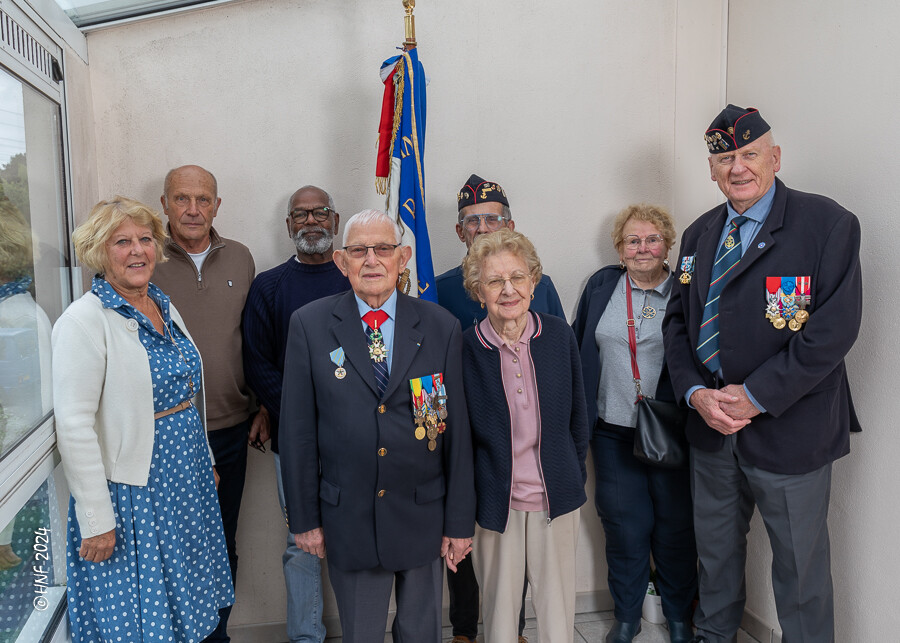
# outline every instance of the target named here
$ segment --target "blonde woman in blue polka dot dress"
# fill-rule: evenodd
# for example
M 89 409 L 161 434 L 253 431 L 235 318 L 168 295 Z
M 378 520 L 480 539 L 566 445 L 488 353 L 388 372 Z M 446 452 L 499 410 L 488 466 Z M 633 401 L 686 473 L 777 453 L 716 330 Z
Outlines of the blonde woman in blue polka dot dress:
M 74 643 L 200 642 L 217 626 L 219 609 L 233 603 L 234 596 L 211 460 L 202 419 L 201 361 L 183 322 L 165 294 L 149 282 L 156 262 L 162 260 L 163 226 L 156 212 L 131 199 L 118 197 L 98 204 L 72 237 L 80 262 L 98 272 L 90 291 L 65 310 L 53 329 L 53 377 L 58 443 L 71 493 L 67 545 L 68 605 Z

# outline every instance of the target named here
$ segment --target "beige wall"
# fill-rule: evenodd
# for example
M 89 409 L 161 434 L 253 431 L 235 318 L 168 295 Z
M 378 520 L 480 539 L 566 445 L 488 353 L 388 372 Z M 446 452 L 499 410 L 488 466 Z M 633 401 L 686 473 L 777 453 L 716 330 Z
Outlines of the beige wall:
M 459 263 L 464 249 L 453 231 L 457 190 L 472 171 L 504 184 L 519 229 L 533 238 L 571 316 L 584 281 L 595 269 L 616 259 L 608 234 L 613 215 L 630 201 L 656 202 L 673 209 L 681 228 L 720 197 L 707 177 L 701 133 L 719 107 L 722 98 L 723 4 L 721 0 L 639 0 L 626 3 L 577 0 L 566 3 L 460 0 L 453 2 L 419 2 L 416 11 L 420 54 L 430 78 L 426 155 L 427 201 L 435 267 L 441 272 Z M 88 34 L 99 199 L 119 192 L 158 205 L 163 175 L 172 166 L 197 162 L 216 173 L 223 201 L 216 227 L 250 246 L 260 271 L 283 261 L 292 251 L 283 226 L 287 198 L 300 184 L 315 183 L 329 189 L 344 216 L 383 203 L 374 191 L 374 147 L 382 90 L 377 69 L 402 38 L 402 5 L 396 1 L 252 0 L 95 32 Z M 271 456 L 252 453 L 239 537 L 241 570 L 233 625 L 277 623 L 284 620 L 284 594 L 280 563 L 284 527 L 276 505 Z M 603 541 L 591 499 L 583 510 L 578 585 L 583 607 L 608 603 Z
M 835 464 L 830 518 L 838 641 L 894 641 L 900 626 L 900 611 L 886 598 L 895 594 L 900 565 L 897 534 L 900 522 L 894 510 L 900 493 L 895 454 L 900 450 L 900 436 L 894 427 L 900 407 L 892 382 L 900 343 L 892 298 L 897 278 L 892 268 L 900 224 L 897 214 L 898 199 L 891 186 L 900 166 L 895 149 L 900 138 L 900 124 L 894 112 L 900 91 L 897 61 L 900 51 L 896 33 L 900 10 L 894 2 L 847 3 L 837 0 L 782 2 L 775 0 L 731 0 L 730 7 L 727 99 L 731 102 L 759 107 L 770 123 L 783 150 L 781 178 L 791 187 L 829 195 L 859 216 L 862 226 L 862 260 L 866 286 L 862 332 L 848 359 L 854 402 L 865 432 L 851 439 L 852 454 Z M 753 529 L 748 582 L 748 608 L 769 623 L 777 623 L 767 579 L 770 550 L 760 522 Z

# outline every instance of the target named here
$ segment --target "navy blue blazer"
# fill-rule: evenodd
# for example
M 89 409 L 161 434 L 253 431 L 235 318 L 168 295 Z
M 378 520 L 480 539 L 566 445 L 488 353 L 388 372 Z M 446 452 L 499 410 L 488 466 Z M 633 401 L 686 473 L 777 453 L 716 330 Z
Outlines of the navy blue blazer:
M 320 299 L 301 308 L 292 315 L 286 351 L 280 429 L 281 464 L 290 532 L 297 534 L 322 526 L 329 563 L 347 572 L 381 567 L 393 571 L 420 567 L 439 558 L 442 536 L 465 538 L 473 536 L 475 507 L 471 437 L 462 380 L 462 337 L 458 321 L 437 304 L 398 294 L 390 381 L 383 397 L 379 395 L 353 291 Z M 436 451 L 428 451 L 426 440 L 416 440 L 410 379 L 442 372 L 447 392 L 447 429 L 438 436 Z M 338 379 L 330 353 L 340 347 L 344 349 L 346 377 Z
M 679 272 L 683 257 L 695 256 L 695 269 L 689 284 L 675 283 L 663 326 L 667 360 L 678 400 L 694 385 L 719 388 L 723 384 L 745 384 L 767 412 L 753 418 L 737 435 L 739 450 L 750 464 L 775 473 L 800 474 L 812 471 L 849 453 L 849 432 L 860 429 L 852 403 L 844 358 L 858 336 L 862 307 L 862 281 L 859 257 L 860 229 L 857 217 L 827 197 L 791 190 L 778 179 L 772 210 L 723 289 L 719 305 L 720 359 L 724 382 L 718 382 L 700 362 L 695 351 L 709 286 L 711 270 L 727 215 L 724 203 L 704 214 L 684 232 L 678 262 Z M 776 329 L 766 317 L 766 277 L 811 276 L 810 318 L 801 330 Z M 725 436 L 707 426 L 698 413 L 690 411 L 686 432 L 693 447 L 714 452 L 722 447 Z
M 575 336 L 579 346 L 588 415 L 589 420 L 593 425 L 598 418 L 598 413 L 596 400 L 598 391 L 600 373 L 598 357 L 598 349 L 595 338 L 595 331 L 619 280 L 625 269 L 617 265 L 608 265 L 594 273 L 589 279 L 581 296 L 573 325 Z M 666 401 L 675 401 L 668 369 L 664 361 L 657 387 L 655 398 Z M 632 379 L 630 371 L 622 372 L 622 378 Z

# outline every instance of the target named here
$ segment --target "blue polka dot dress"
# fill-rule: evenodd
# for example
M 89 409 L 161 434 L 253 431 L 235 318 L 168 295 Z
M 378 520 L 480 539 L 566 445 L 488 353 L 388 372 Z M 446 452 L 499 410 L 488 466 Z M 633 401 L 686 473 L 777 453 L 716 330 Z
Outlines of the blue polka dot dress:
M 116 544 L 111 558 L 98 564 L 84 561 L 77 554 L 81 541 L 73 500 L 69 504 L 67 553 L 68 601 L 73 643 L 186 643 L 202 641 L 218 624 L 218 609 L 234 603 L 234 594 L 211 462 L 201 420 L 194 407 L 155 420 L 155 444 L 146 487 L 107 482 L 116 517 Z M 105 306 L 139 322 L 138 335 L 147 352 L 152 376 L 155 412 L 169 409 L 191 397 L 189 381 L 199 390 L 201 374 L 198 351 L 169 318 L 169 298 L 151 283 L 148 294 L 157 302 L 178 349 L 167 336 L 159 334 L 147 318 L 127 303 L 105 280 L 95 276 L 92 289 Z

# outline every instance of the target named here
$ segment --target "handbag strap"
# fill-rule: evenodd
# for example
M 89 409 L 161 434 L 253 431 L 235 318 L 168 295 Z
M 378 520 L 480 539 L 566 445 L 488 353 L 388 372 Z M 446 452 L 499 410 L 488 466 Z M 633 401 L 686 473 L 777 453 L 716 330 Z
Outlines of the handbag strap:
M 626 274 L 626 294 L 627 316 L 628 340 L 630 352 L 632 373 L 637 395 L 636 404 L 644 398 L 642 391 L 639 370 L 636 358 L 636 340 L 635 321 L 633 313 L 632 296 L 632 286 L 630 276 Z

